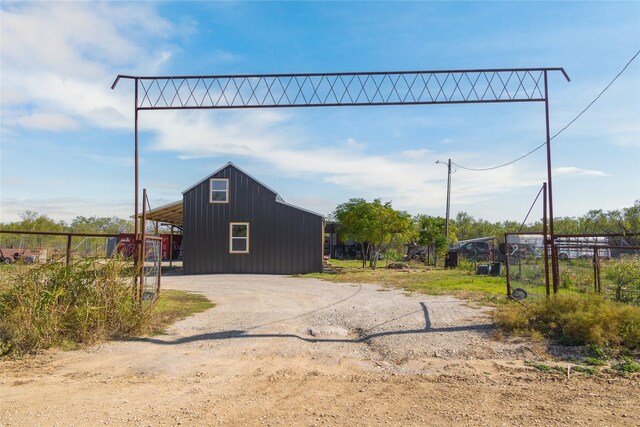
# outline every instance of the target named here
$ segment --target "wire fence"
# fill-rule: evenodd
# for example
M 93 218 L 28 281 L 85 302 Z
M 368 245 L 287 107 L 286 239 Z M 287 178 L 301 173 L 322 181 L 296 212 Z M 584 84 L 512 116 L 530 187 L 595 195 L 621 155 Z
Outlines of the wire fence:
M 505 261 L 508 293 L 517 299 L 537 299 L 553 293 L 581 295 L 596 294 L 608 299 L 619 302 L 640 305 L 640 249 L 634 237 L 619 235 L 560 235 L 555 238 L 556 260 L 552 260 L 548 250 L 548 274 L 551 279 L 554 264 L 557 270 L 558 281 L 556 290 L 546 279 L 544 248 L 544 241 L 542 233 L 506 234 L 505 239 L 506 254 Z
M 543 233 L 532 233 L 530 234 L 507 234 L 505 237 L 505 243 L 502 248 L 505 259 L 505 274 L 507 281 L 507 287 L 509 294 L 518 299 L 533 298 L 538 298 L 546 296 L 548 291 L 545 271 Z
M 143 258 L 140 295 L 141 301 L 154 301 L 160 293 L 161 265 L 162 238 L 153 236 L 145 236 L 143 243 Z
M 18 231 L 0 230 L 0 262 L 5 264 L 20 263 L 25 263 L 29 264 L 51 262 L 62 262 L 71 263 L 78 260 L 89 258 L 109 258 L 119 254 L 125 255 L 130 250 L 125 247 L 126 242 L 122 242 L 118 234 L 96 234 Z
M 55 262 L 65 263 L 69 265 L 89 258 L 100 259 L 117 258 L 130 260 L 132 267 L 139 266 L 136 275 L 138 284 L 136 293 L 138 301 L 154 302 L 159 294 L 160 288 L 162 253 L 162 238 L 158 236 L 144 236 L 142 241 L 136 240 L 134 236 L 126 234 L 95 234 L 55 232 L 41 232 L 0 230 L 0 264 L 39 264 Z M 138 248 L 143 249 L 138 260 Z

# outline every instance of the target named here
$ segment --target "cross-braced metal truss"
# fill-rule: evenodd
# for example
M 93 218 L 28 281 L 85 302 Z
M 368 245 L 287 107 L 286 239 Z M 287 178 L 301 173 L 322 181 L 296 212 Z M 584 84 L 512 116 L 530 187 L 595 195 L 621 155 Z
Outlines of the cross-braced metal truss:
M 544 101 L 546 73 L 550 71 L 561 71 L 569 79 L 562 68 L 531 68 L 527 69 L 502 69 L 398 72 L 289 74 L 210 76 L 185 76 L 151 77 L 118 76 L 113 86 L 122 78 L 135 79 L 140 87 L 136 108 L 140 110 L 259 108 L 337 106 L 475 103 Z
M 548 72 L 561 72 L 566 80 L 571 81 L 563 68 L 512 68 L 508 69 L 493 69 L 387 72 L 231 75 L 209 76 L 142 76 L 118 75 L 111 88 L 115 88 L 120 78 L 135 80 L 135 98 L 134 102 L 135 118 L 135 201 L 134 218 L 138 218 L 138 115 L 141 110 L 233 109 L 338 106 L 407 105 L 524 102 L 545 102 L 549 227 L 550 238 L 545 244 L 554 239 L 552 184 L 549 121 Z M 552 267 L 554 290 L 558 285 L 557 267 Z M 554 245 L 550 245 L 552 260 L 556 258 Z M 139 235 L 137 220 L 135 226 L 135 236 Z

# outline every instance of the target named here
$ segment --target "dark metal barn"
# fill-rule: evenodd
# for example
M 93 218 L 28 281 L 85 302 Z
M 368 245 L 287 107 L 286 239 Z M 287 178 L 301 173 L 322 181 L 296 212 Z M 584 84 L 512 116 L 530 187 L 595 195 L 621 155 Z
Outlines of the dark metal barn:
M 231 163 L 223 167 L 190 188 L 183 193 L 183 265 L 185 274 L 229 273 L 292 274 L 322 271 L 323 241 L 323 217 L 316 213 L 285 203 L 277 193 Z

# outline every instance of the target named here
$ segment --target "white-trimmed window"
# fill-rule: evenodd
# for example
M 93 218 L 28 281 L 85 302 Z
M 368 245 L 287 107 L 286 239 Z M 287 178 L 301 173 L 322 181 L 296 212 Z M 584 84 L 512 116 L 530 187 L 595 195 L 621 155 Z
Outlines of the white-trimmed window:
M 210 178 L 210 196 L 209 203 L 229 203 L 229 178 Z
M 249 253 L 249 222 L 231 222 L 230 225 L 230 232 L 229 253 Z

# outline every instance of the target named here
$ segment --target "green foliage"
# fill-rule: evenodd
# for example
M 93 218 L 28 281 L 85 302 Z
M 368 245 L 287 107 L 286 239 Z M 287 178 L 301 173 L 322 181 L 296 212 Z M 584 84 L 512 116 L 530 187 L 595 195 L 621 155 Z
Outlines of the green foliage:
M 517 305 L 509 305 L 498 309 L 495 313 L 495 319 L 498 325 L 509 331 L 537 331 L 548 337 L 553 338 L 565 344 L 578 345 L 589 345 L 595 347 L 634 350 L 640 350 L 640 307 L 625 305 L 612 302 L 596 296 L 557 295 L 549 299 L 535 302 L 527 306 Z
M 622 373 L 640 373 L 640 363 L 634 362 L 631 358 L 626 358 L 621 362 L 613 365 L 612 368 Z
M 598 373 L 600 371 L 595 367 L 587 366 L 587 367 L 576 365 L 578 366 L 573 366 L 572 370 L 576 372 L 580 372 L 589 375 L 594 375 Z
M 605 270 L 605 278 L 612 282 L 614 288 L 616 301 L 631 303 L 640 304 L 640 257 L 636 256 L 622 257 L 614 262 L 610 263 Z
M 581 292 L 589 292 L 593 290 L 594 286 L 594 282 L 593 269 L 591 260 L 584 260 L 579 259 L 575 260 L 569 260 L 564 263 L 564 268 L 561 272 L 560 281 L 560 287 L 563 289 Z
M 555 232 L 559 234 L 569 234 L 592 233 L 596 234 L 607 233 L 640 233 L 640 200 L 636 200 L 632 207 L 612 211 L 592 210 L 580 217 L 560 217 L 554 218 Z M 464 240 L 488 236 L 496 236 L 501 242 L 505 232 L 519 232 L 521 224 L 513 221 L 505 221 L 492 223 L 482 219 L 475 219 L 465 212 L 459 212 L 453 221 L 458 230 L 457 239 Z M 542 231 L 542 224 L 540 220 L 523 226 L 522 231 Z
M 203 312 L 215 306 L 215 304 L 211 303 L 204 295 L 181 291 L 168 289 L 162 291 L 152 313 L 152 328 L 154 333 L 160 333 L 164 331 L 164 327 L 177 321 L 197 313 Z
M 403 211 L 395 211 L 389 202 L 383 204 L 379 198 L 370 203 L 363 199 L 350 199 L 349 202 L 343 203 L 336 208 L 333 215 L 340 224 L 338 234 L 344 239 L 348 239 L 362 243 L 367 242 L 373 250 L 371 267 L 376 268 L 378 253 L 384 249 L 384 245 L 390 245 L 394 239 L 402 241 L 407 240 L 412 230 L 412 224 L 410 215 Z
M 88 260 L 68 267 L 58 264 L 48 264 L 40 266 L 24 266 L 2 272 L 0 287 L 0 356 L 8 354 L 17 356 L 52 346 L 71 348 L 80 344 L 89 344 L 100 340 L 135 335 L 150 331 L 161 332 L 167 325 L 196 313 L 204 311 L 215 306 L 203 295 L 174 290 L 164 290 L 155 304 L 141 310 L 133 299 L 133 281 L 130 264 L 120 260 L 98 261 Z
M 389 261 L 404 261 L 404 253 L 401 251 L 395 248 L 388 248 L 384 253 L 385 259 Z
M 340 268 L 341 272 L 337 274 L 312 273 L 305 276 L 336 282 L 357 283 L 380 283 L 399 287 L 408 291 L 436 295 L 453 295 L 458 297 L 490 304 L 504 303 L 505 287 L 504 278 L 472 274 L 460 269 L 454 269 L 448 270 L 431 268 L 414 268 L 403 270 L 384 269 L 372 270 L 365 270 L 357 268 L 358 263 L 354 261 L 345 261 L 331 260 L 333 266 Z
M 21 221 L 0 224 L 0 228 L 5 230 L 63 232 L 88 233 L 99 233 L 116 234 L 126 232 L 133 230 L 133 221 L 123 219 L 116 217 L 89 217 L 79 216 L 73 219 L 69 225 L 62 221 L 55 221 L 51 219 L 46 215 L 42 215 L 32 211 L 27 211 L 20 215 Z
M 79 343 L 90 343 L 99 339 L 124 336 L 142 330 L 147 320 L 146 314 L 141 312 L 133 302 L 132 286 L 133 282 L 128 264 L 118 260 L 100 261 L 89 260 L 68 266 L 53 263 L 36 266 L 28 266 L 3 273 L 0 288 L 0 346 L 4 352 L 18 355 L 68 342 Z
M 448 249 L 446 227 L 446 219 L 441 217 L 435 217 L 423 215 L 417 215 L 414 220 L 416 225 L 416 243 L 420 246 L 429 246 L 434 248 L 435 258 L 436 265 L 438 257 L 443 257 L 446 253 Z M 454 244 L 457 240 L 456 235 L 458 231 L 454 223 L 450 221 L 449 230 L 449 242 Z
M 603 348 L 597 345 L 589 344 L 587 344 L 587 347 L 592 355 L 597 358 L 604 359 L 608 358 L 607 357 L 607 351 Z
M 552 371 L 552 367 L 546 364 L 540 362 L 532 361 L 527 361 L 529 360 L 525 361 L 525 365 L 530 366 L 539 370 L 547 373 Z
M 68 229 L 73 232 L 82 233 L 98 233 L 117 234 L 132 231 L 133 229 L 133 222 L 113 216 L 114 217 L 89 217 L 79 216 L 73 219 Z
M 599 358 L 591 357 L 586 357 L 584 361 L 587 365 L 594 366 L 602 366 L 606 364 L 606 361 L 603 360 Z
M 64 231 L 65 226 L 64 222 L 57 222 L 49 218 L 45 215 L 39 215 L 38 213 L 31 211 L 27 211 L 20 215 L 22 221 L 9 224 L 5 227 L 3 224 L 3 228 L 10 230 L 39 231 Z

